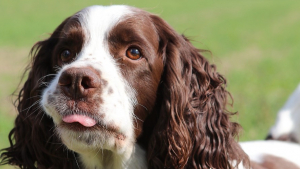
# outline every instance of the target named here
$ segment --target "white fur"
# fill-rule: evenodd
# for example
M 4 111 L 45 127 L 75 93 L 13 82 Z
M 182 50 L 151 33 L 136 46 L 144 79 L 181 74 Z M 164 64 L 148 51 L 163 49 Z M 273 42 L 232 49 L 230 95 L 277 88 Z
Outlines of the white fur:
M 294 92 L 289 98 L 285 104 L 278 113 L 277 115 L 277 119 L 275 124 L 270 130 L 269 134 L 275 139 L 276 139 L 283 135 L 289 134 L 293 134 L 299 142 L 300 140 L 300 83 L 297 88 Z
M 87 169 L 99 169 L 97 168 L 110 169 L 110 168 L 117 169 L 121 169 L 125 168 L 132 169 L 146 169 L 147 167 L 146 154 L 145 152 L 139 145 L 135 144 L 135 148 L 133 154 L 132 152 L 131 158 L 126 161 L 123 160 L 125 159 L 121 156 L 114 155 L 111 151 L 101 150 L 105 152 L 98 152 L 98 155 L 95 156 L 94 154 L 87 155 L 81 156 L 81 159 Z M 126 165 L 122 163 L 122 162 L 126 162 Z
M 41 104 L 48 115 L 52 117 L 55 124 L 58 125 L 62 122 L 62 118 L 57 111 L 57 103 L 48 103 L 49 95 L 60 99 L 60 103 L 64 101 L 62 95 L 57 96 L 53 93 L 57 90 L 58 81 L 61 74 L 68 68 L 92 66 L 96 70 L 101 71 L 101 79 L 108 82 L 108 87 L 104 88 L 101 97 L 105 98 L 98 111 L 101 114 L 105 114 L 103 121 L 104 125 L 114 124 L 119 128 L 119 132 L 127 137 L 122 143 L 117 143 L 119 140 L 112 136 L 104 133 L 90 132 L 77 132 L 71 131 L 57 127 L 57 131 L 65 145 L 70 149 L 78 153 L 83 164 L 88 169 L 98 169 L 103 168 L 107 169 L 130 168 L 146 168 L 145 152 L 140 147 L 136 145 L 134 139 L 133 112 L 136 101 L 135 92 L 128 84 L 126 80 L 122 75 L 120 70 L 112 56 L 110 55 L 106 38 L 107 34 L 111 29 L 115 25 L 125 16 L 131 13 L 131 9 L 126 6 L 111 6 L 107 7 L 99 6 L 93 6 L 84 9 L 73 16 L 78 18 L 84 30 L 85 38 L 84 46 L 78 55 L 75 61 L 62 67 L 55 78 L 43 92 Z M 88 138 L 92 135 L 99 136 L 91 145 L 82 142 L 77 138 Z M 108 95 L 108 88 L 112 88 L 114 92 Z
M 261 141 L 241 142 L 240 144 L 242 148 L 248 155 L 250 159 L 251 160 L 256 162 L 259 163 L 263 162 L 264 156 L 265 155 L 271 155 L 275 156 L 280 157 L 294 163 L 296 165 L 300 167 L 300 159 L 299 161 L 300 155 L 300 146 L 297 144 L 285 142 L 270 140 L 266 141 Z

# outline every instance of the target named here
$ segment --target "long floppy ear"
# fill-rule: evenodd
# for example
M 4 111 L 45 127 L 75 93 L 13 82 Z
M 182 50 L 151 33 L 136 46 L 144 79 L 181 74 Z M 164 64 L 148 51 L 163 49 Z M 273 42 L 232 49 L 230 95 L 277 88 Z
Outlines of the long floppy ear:
M 212 65 L 200 54 L 201 50 L 196 49 L 185 37 L 178 34 L 166 23 L 160 18 L 153 15 L 151 17 L 155 25 L 160 38 L 160 53 L 164 58 L 164 71 L 158 93 L 159 102 L 152 116 L 156 116 L 158 120 L 153 130 L 148 149 L 148 158 L 149 168 L 222 168 L 231 169 L 241 162 L 248 167 L 249 162 L 248 158 L 239 145 L 235 140 L 240 128 L 239 124 L 229 121 L 230 116 L 234 114 L 226 110 L 227 100 L 230 94 L 226 89 L 226 79 L 216 71 L 216 67 Z M 150 127 L 146 120 L 144 128 Z
M 55 72 L 53 68 L 52 53 L 59 39 L 59 36 L 61 31 L 68 19 L 66 19 L 54 32 L 51 37 L 43 41 L 36 43 L 31 50 L 32 59 L 23 76 L 26 77 L 28 71 L 28 76 L 26 81 L 21 89 L 15 102 L 15 105 L 19 113 L 15 121 L 15 125 L 9 135 L 10 147 L 0 150 L 2 151 L 1 158 L 1 164 L 10 164 L 20 166 L 18 167 L 26 169 L 28 168 L 32 169 L 37 168 L 64 168 L 72 168 L 73 162 L 67 158 L 67 152 L 59 140 L 54 133 L 54 125 L 51 119 L 46 116 L 39 103 L 41 97 L 42 91 L 54 76 Z

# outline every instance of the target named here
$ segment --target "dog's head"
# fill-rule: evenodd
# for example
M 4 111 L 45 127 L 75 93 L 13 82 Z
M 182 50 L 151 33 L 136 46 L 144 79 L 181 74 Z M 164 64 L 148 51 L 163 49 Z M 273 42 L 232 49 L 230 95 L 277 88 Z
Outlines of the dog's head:
M 17 152 L 22 150 L 25 154 L 19 154 L 14 157 L 7 153 L 7 160 L 20 166 L 31 165 L 37 161 L 38 165 L 46 167 L 53 166 L 68 166 L 69 160 L 56 162 L 64 158 L 71 159 L 61 145 L 56 145 L 52 142 L 60 142 L 79 154 L 95 154 L 103 149 L 119 154 L 131 154 L 135 144 L 141 145 L 147 151 L 148 167 L 153 168 L 232 168 L 233 160 L 237 164 L 242 161 L 247 162 L 247 157 L 233 138 L 238 134 L 239 125 L 228 119 L 233 114 L 226 110 L 227 100 L 230 95 L 225 88 L 226 84 L 225 78 L 216 71 L 216 67 L 210 64 L 194 46 L 185 37 L 178 34 L 164 21 L 159 17 L 138 9 L 126 6 L 113 6 L 107 7 L 93 6 L 83 10 L 68 18 L 54 31 L 50 38 L 36 44 L 32 63 L 27 81 L 20 93 L 18 109 L 20 113 L 16 121 L 16 126 L 12 132 L 16 140 L 16 144 L 6 150 Z M 41 102 L 43 110 L 36 110 Z M 21 144 L 27 137 L 31 140 Z M 30 156 L 25 157 L 29 152 Z

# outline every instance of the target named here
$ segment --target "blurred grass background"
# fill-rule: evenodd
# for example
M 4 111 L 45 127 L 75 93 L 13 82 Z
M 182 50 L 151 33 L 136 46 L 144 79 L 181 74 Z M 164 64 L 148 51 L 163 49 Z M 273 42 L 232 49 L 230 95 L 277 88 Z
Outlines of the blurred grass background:
M 194 40 L 193 44 L 199 48 L 211 50 L 213 55 L 207 55 L 210 61 L 218 66 L 218 70 L 228 79 L 228 89 L 233 96 L 234 100 L 233 110 L 239 112 L 239 116 L 233 118 L 242 125 L 244 130 L 240 138 L 240 141 L 264 139 L 270 127 L 274 123 L 277 112 L 296 87 L 300 80 L 300 14 L 299 9 L 300 1 L 217 1 L 184 1 L 176 2 L 171 0 L 133 1 L 135 0 L 124 1 L 112 0 L 108 1 L 98 0 L 81 1 L 77 0 L 71 1 L 54 0 L 50 1 L 41 1 L 37 0 L 21 1 L 0 1 L 0 82 L 0 149 L 8 146 L 8 133 L 12 127 L 16 112 L 12 105 L 13 99 L 10 95 L 17 87 L 24 69 L 28 62 L 28 52 L 35 42 L 45 38 L 67 17 L 87 6 L 98 4 L 106 5 L 115 4 L 125 4 L 141 8 L 159 15 L 179 32 Z M 7 169 L 12 167 L 2 166 L 0 168 Z

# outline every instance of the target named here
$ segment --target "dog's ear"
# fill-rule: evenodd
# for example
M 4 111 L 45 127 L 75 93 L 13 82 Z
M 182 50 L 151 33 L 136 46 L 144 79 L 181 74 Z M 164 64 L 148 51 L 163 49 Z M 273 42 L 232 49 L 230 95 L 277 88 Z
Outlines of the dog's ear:
M 201 50 L 197 49 L 189 42 L 187 38 L 176 33 L 167 23 L 157 16 L 152 15 L 151 18 L 156 28 L 160 38 L 160 48 L 159 52 L 164 58 L 164 71 L 158 93 L 157 107 L 151 116 L 158 119 L 153 130 L 148 149 L 148 155 L 149 168 L 233 168 L 241 162 L 247 166 L 249 162 L 247 156 L 235 140 L 240 128 L 240 125 L 229 120 L 230 116 L 234 114 L 226 110 L 227 100 L 230 94 L 226 89 L 226 79 L 216 71 L 216 67 L 210 64 L 201 54 Z M 151 126 L 146 121 L 144 128 Z
M 32 59 L 23 76 L 26 80 L 17 97 L 15 104 L 18 111 L 18 115 L 15 121 L 15 126 L 10 132 L 9 137 L 10 143 L 10 147 L 2 149 L 1 160 L 1 164 L 10 164 L 18 166 L 21 168 L 28 168 L 32 169 L 37 168 L 60 168 L 59 166 L 73 167 L 72 166 L 73 161 L 67 160 L 67 152 L 61 144 L 61 143 L 54 133 L 54 125 L 51 119 L 46 116 L 41 107 L 39 102 L 40 102 L 42 91 L 54 76 L 52 54 L 55 47 L 59 40 L 59 37 L 62 30 L 68 19 L 66 19 L 53 33 L 48 39 L 39 42 L 34 45 L 31 50 Z

